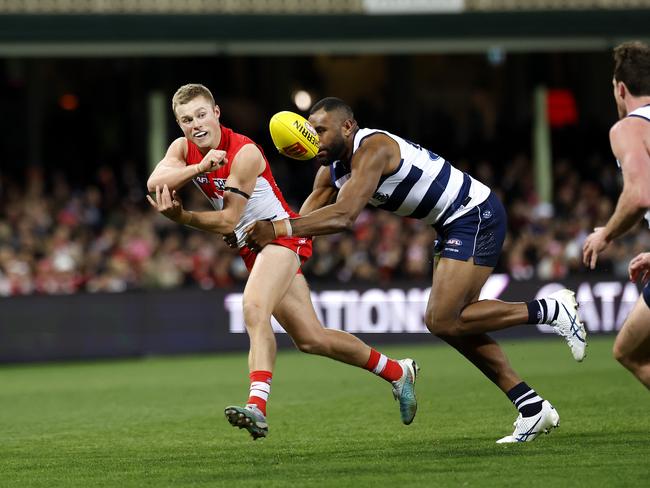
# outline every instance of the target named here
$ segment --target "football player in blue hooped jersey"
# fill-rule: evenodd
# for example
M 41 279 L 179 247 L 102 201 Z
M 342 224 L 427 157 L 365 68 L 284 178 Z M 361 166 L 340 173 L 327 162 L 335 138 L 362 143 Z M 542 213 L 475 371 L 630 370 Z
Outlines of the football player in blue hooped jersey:
M 623 174 L 623 188 L 614 212 L 605 226 L 596 228 L 586 239 L 583 250 L 583 262 L 593 270 L 596 266 L 598 254 L 605 250 L 609 243 L 637 225 L 644 217 L 650 223 L 650 129 L 650 46 L 639 42 L 626 42 L 614 48 L 615 67 L 613 81 L 614 95 L 620 120 L 610 129 L 610 144 Z M 620 330 L 614 345 L 614 356 L 646 386 L 650 389 L 650 286 L 648 282 L 650 275 L 650 253 L 645 252 L 632 259 L 629 265 L 629 275 L 632 282 L 640 278 L 645 285 L 641 296 Z
M 506 231 L 506 217 L 502 204 L 488 187 L 454 167 L 440 156 L 414 143 L 382 130 L 359 128 L 350 107 L 338 98 L 324 98 L 311 107 L 309 120 L 319 135 L 320 150 L 316 157 L 321 166 L 316 176 L 313 191 L 300 210 L 301 217 L 288 219 L 287 225 L 273 226 L 266 222 L 257 222 L 248 228 L 247 244 L 258 250 L 276 237 L 276 231 L 302 236 L 330 234 L 352 228 L 357 217 L 367 203 L 401 216 L 421 219 L 437 231 L 439 244 L 435 252 L 433 281 L 425 318 L 428 329 L 458 350 L 505 393 L 519 411 L 514 431 L 496 442 L 502 443 L 533 441 L 539 434 L 559 425 L 559 415 L 550 403 L 542 398 L 514 372 L 501 348 L 487 333 L 517 325 L 547 323 L 565 339 L 575 360 L 580 361 L 585 357 L 586 331 L 577 314 L 577 305 L 572 290 L 561 290 L 545 298 L 525 303 L 508 303 L 497 300 L 479 300 L 480 291 L 497 263 Z

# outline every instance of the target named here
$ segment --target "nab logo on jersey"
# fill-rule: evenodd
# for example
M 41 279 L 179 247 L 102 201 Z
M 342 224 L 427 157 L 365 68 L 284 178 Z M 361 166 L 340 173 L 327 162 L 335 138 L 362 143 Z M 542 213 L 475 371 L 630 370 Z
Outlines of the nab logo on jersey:
M 213 178 L 212 181 L 217 190 L 222 191 L 224 191 L 226 186 L 225 181 L 226 183 L 226 180 L 222 178 Z

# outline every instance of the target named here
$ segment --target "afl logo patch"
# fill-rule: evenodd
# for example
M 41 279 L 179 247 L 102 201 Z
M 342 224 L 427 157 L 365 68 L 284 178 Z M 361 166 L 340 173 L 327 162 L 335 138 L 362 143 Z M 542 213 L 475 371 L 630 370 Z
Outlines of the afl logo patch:
M 487 219 L 491 218 L 492 214 L 491 210 L 484 210 L 482 214 L 482 218 Z
M 462 246 L 462 241 L 459 239 L 453 238 L 446 240 L 446 245 L 453 246 Z

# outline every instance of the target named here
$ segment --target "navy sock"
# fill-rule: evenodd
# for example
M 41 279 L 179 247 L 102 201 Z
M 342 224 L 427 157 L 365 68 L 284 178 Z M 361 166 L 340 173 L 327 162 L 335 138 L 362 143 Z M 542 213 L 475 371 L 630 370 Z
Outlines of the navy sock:
M 524 382 L 521 382 L 508 391 L 507 395 L 523 417 L 529 417 L 535 415 L 541 411 L 543 399 L 531 388 Z
M 534 300 L 527 303 L 528 313 L 528 319 L 527 324 L 536 324 L 541 323 L 541 318 L 542 320 L 543 315 L 540 302 L 538 300 Z
M 558 302 L 554 299 L 546 299 L 542 298 L 542 299 L 527 302 L 528 314 L 528 324 L 538 324 L 542 323 L 549 324 L 556 319 L 559 313 L 559 307 Z

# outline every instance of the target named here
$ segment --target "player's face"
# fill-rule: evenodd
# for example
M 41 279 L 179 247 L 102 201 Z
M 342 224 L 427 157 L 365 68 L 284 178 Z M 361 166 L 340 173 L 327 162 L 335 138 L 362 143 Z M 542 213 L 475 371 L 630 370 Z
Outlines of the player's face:
M 617 108 L 619 118 L 623 118 L 627 116 L 627 109 L 624 102 L 622 94 L 624 91 L 624 86 L 622 83 L 618 83 L 615 78 L 612 80 L 613 84 L 613 90 Z
M 187 139 L 193 141 L 199 148 L 213 148 L 217 146 L 220 138 L 220 126 L 219 121 L 220 111 L 217 105 L 213 106 L 209 100 L 202 96 L 198 96 L 187 103 L 176 106 L 176 113 L 177 121 Z
M 325 166 L 331 165 L 333 162 L 344 158 L 347 152 L 345 120 L 337 111 L 326 112 L 323 108 L 311 115 L 308 119 L 316 131 L 319 137 L 319 151 L 316 156 L 316 160 L 320 165 Z

